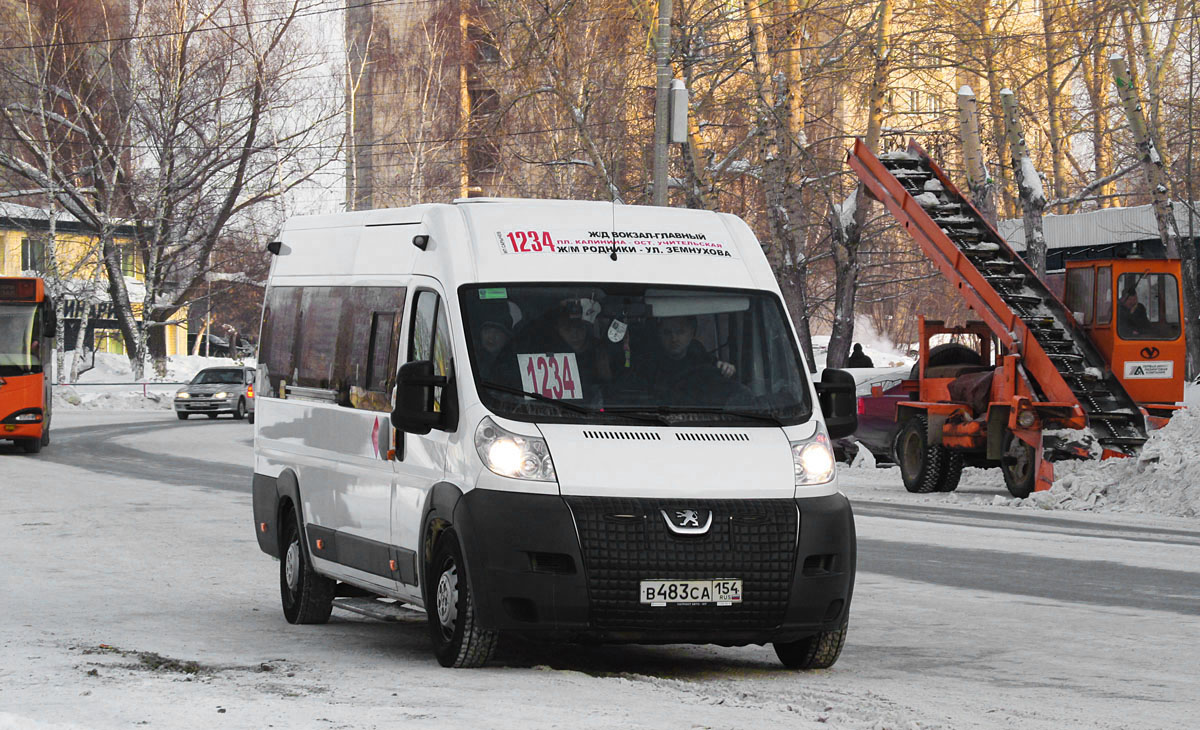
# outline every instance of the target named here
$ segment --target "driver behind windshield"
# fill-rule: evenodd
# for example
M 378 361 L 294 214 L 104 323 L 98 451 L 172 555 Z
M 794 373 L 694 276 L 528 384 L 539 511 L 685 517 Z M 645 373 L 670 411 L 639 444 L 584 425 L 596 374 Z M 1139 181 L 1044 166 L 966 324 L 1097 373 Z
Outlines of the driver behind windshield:
M 724 381 L 736 374 L 736 368 L 730 363 L 721 361 L 707 351 L 696 337 L 698 322 L 696 315 L 658 318 L 657 323 L 657 333 L 661 351 L 660 355 L 652 360 L 646 376 L 655 392 L 669 395 L 678 402 L 692 404 L 710 403 L 729 391 L 728 384 Z
M 576 357 L 585 394 L 592 393 L 602 384 L 613 381 L 615 353 L 595 335 L 595 321 L 600 305 L 590 299 L 570 299 L 559 303 L 554 318 L 554 329 L 546 352 L 573 352 Z

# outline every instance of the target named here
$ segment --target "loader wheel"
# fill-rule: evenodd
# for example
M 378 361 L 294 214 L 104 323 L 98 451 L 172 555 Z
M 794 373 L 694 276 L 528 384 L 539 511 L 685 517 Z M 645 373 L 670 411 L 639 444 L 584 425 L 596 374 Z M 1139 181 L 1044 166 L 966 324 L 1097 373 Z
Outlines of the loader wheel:
M 1015 497 L 1023 499 L 1028 497 L 1034 490 L 1036 482 L 1036 454 L 1033 448 L 1010 432 L 1006 436 L 1005 448 L 1001 460 L 1001 469 L 1007 489 Z
M 941 479 L 936 489 L 939 492 L 952 492 L 956 490 L 959 483 L 964 465 L 964 458 L 962 452 L 943 448 L 945 460 Z
M 898 436 L 896 451 L 905 488 L 912 493 L 926 493 L 937 491 L 945 468 L 946 450 L 938 446 L 933 446 L 928 443 L 928 418 L 924 415 L 916 415 L 908 420 Z

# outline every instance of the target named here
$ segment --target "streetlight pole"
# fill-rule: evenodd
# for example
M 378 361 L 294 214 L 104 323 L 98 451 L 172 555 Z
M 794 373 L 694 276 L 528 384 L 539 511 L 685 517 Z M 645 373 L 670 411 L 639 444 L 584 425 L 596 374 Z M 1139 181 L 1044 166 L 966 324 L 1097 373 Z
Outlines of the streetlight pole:
M 668 133 L 669 129 L 668 111 L 669 107 L 668 99 L 672 75 L 669 65 L 669 55 L 672 9 L 672 0 L 659 0 L 659 10 L 656 43 L 657 84 L 656 93 L 654 140 L 653 195 L 653 204 L 657 206 L 667 206 Z

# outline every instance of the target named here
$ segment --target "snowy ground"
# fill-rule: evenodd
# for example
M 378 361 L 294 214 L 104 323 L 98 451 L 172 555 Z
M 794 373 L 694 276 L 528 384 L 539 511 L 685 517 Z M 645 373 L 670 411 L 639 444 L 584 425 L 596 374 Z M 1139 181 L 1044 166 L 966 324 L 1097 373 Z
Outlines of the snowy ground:
M 432 658 L 423 624 L 384 624 L 337 613 L 330 625 L 297 627 L 284 622 L 278 604 L 278 563 L 259 552 L 250 526 L 250 425 L 225 419 L 179 422 L 166 412 L 61 411 L 53 445 L 36 457 L 0 445 L 0 714 L 0 729 L 123 728 L 403 727 L 496 728 L 1021 728 L 1191 728 L 1200 709 L 1200 531 L 1194 521 L 1125 514 L 1065 514 L 916 502 L 891 470 L 849 470 L 843 484 L 855 503 L 861 553 L 850 635 L 840 662 L 831 670 L 799 674 L 781 670 L 769 648 L 540 646 L 510 641 L 494 666 L 480 670 L 444 670 Z M 1004 489 L 993 481 L 988 487 L 967 484 L 961 497 L 987 500 Z

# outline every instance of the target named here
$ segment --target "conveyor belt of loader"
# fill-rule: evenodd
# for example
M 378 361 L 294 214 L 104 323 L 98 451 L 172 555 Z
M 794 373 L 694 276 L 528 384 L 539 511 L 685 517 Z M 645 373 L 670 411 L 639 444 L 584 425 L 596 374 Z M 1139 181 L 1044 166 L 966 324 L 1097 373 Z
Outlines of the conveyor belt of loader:
M 1062 303 L 950 181 L 919 145 L 911 142 L 907 151 L 895 151 L 878 158 L 858 139 L 848 160 L 871 196 L 882 202 L 994 333 L 1008 352 L 1017 354 L 1043 406 L 1085 415 L 1089 429 L 1101 447 L 1127 455 L 1135 453 L 1147 439 L 1144 415 L 1109 368 L 1107 362 Z

